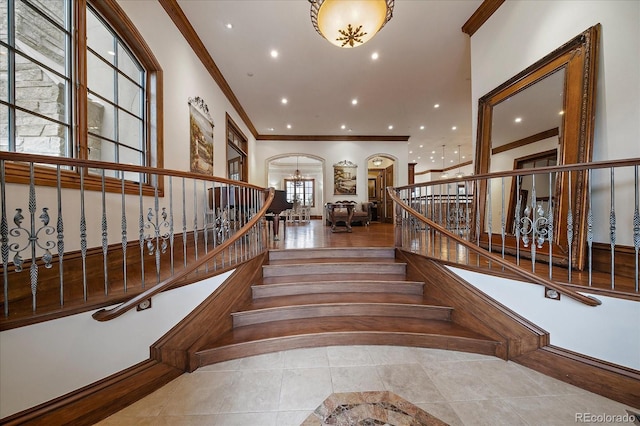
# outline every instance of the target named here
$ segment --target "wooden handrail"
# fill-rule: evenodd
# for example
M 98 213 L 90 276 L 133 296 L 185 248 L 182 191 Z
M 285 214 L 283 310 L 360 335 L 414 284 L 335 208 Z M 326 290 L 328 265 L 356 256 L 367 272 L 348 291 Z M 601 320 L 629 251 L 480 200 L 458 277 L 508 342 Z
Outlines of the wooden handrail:
M 388 187 L 387 191 L 391 199 L 398 205 L 417 219 L 429 226 L 433 228 L 479 255 L 486 257 L 519 276 L 537 284 L 551 288 L 564 295 L 588 306 L 598 306 L 602 302 L 595 297 L 583 295 L 575 291 L 538 276 L 506 260 L 456 235 L 440 225 L 424 216 L 419 212 L 406 204 L 394 192 L 394 188 Z
M 185 269 L 123 303 L 111 309 L 102 309 L 95 312 L 92 316 L 95 320 L 102 321 L 107 321 L 115 318 L 135 307 L 143 301 L 169 288 L 181 279 L 185 277 L 214 258 L 220 253 L 240 239 L 245 233 L 261 220 L 269 208 L 275 196 L 275 190 L 272 188 L 267 188 L 268 193 L 267 198 L 260 211 L 229 239 L 215 248 L 205 256 L 201 258 L 190 267 Z
M 169 169 L 132 165 L 101 161 L 77 159 L 62 157 L 32 154 L 19 153 L 0 151 L 0 160 L 16 162 L 35 163 L 66 166 L 103 169 L 134 173 L 152 174 L 166 176 L 179 177 L 217 182 L 228 185 L 240 186 L 260 190 L 264 188 L 241 181 L 195 173 Z
M 394 187 L 398 190 L 410 189 L 420 186 L 429 186 L 470 181 L 484 180 L 492 178 L 506 177 L 557 172 L 579 171 L 581 170 L 598 169 L 614 167 L 619 167 L 640 166 L 640 158 L 630 158 L 632 159 L 612 160 L 595 162 L 570 164 L 566 165 L 538 167 L 534 169 L 519 169 L 481 174 L 437 180 L 429 182 L 422 182 L 404 186 Z

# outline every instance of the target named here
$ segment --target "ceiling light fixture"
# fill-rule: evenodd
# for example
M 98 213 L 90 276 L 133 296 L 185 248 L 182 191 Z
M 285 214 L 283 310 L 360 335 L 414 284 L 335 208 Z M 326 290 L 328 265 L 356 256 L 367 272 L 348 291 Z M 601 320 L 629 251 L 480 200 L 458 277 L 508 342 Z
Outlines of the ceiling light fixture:
M 300 157 L 296 156 L 296 168 L 295 172 L 292 176 L 292 180 L 296 181 L 294 182 L 299 182 L 303 180 L 304 178 L 299 169 L 299 158 Z
M 445 170 L 445 146 L 443 143 L 442 148 L 442 173 L 441 178 L 444 179 L 448 178 L 448 175 L 446 171 Z
M 383 162 L 383 160 L 381 158 L 377 157 L 372 162 L 373 165 L 377 167 L 379 167 Z
M 365 43 L 373 37 L 392 17 L 395 0 L 308 0 L 311 4 L 311 21 L 316 31 L 329 42 L 338 47 L 347 48 L 357 47 Z
M 460 150 L 461 145 L 458 145 L 458 155 L 459 159 L 458 168 L 458 172 L 456 175 L 457 178 L 461 178 L 465 175 L 461 172 L 460 164 L 461 162 L 460 155 L 461 157 Z

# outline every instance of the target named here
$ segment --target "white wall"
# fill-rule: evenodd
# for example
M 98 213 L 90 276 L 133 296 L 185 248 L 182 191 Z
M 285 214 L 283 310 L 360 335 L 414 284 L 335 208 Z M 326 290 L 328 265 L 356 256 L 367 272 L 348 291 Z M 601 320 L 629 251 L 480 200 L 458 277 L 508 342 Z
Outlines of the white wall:
M 595 137 L 593 151 L 593 161 L 640 157 L 640 49 L 640 2 L 608 0 L 604 1 L 586 0 L 554 1 L 521 0 L 505 2 L 471 38 L 472 95 L 473 107 L 472 114 L 474 139 L 477 131 L 478 99 L 516 74 L 595 24 L 602 23 L 596 103 Z M 616 173 L 617 182 L 626 181 L 625 187 L 616 194 L 616 212 L 618 223 L 631 225 L 633 212 L 628 201 L 634 198 L 631 169 Z M 594 193 L 593 199 L 595 222 L 608 224 L 609 188 L 606 173 L 597 173 L 593 175 Z M 595 229 L 595 241 L 609 242 L 607 225 Z M 617 243 L 632 245 L 631 233 L 619 233 Z
M 144 311 L 130 311 L 111 321 L 99 322 L 91 317 L 93 311 L 20 328 L 0 332 L 0 419 L 7 416 L 73 391 L 145 360 L 149 359 L 149 347 L 167 332 L 206 298 L 230 275 L 232 271 L 194 284 L 159 294 L 152 299 L 152 308 Z
M 567 297 L 562 296 L 560 301 L 544 298 L 544 287 L 450 267 L 451 271 L 496 300 L 550 333 L 551 344 L 616 364 L 640 370 L 640 302 L 582 293 L 586 295 L 595 296 L 603 303 L 599 306 L 593 307 L 587 306 Z

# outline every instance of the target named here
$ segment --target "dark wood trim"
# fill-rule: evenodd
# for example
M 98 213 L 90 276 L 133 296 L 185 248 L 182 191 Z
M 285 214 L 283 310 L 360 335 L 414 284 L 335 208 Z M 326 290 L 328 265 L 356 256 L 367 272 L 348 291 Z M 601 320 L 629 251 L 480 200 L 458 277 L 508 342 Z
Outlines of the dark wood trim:
M 254 137 L 258 138 L 258 133 L 256 129 L 226 80 L 219 69 L 202 41 L 182 10 L 176 0 L 158 0 L 176 26 L 201 62 L 244 122 Z
M 387 142 L 405 142 L 409 140 L 410 136 L 395 136 L 373 135 L 369 136 L 363 135 L 258 135 L 256 137 L 256 141 L 333 141 L 361 141 L 368 142 L 372 141 Z
M 1 424 L 9 426 L 18 425 L 67 425 L 71 424 L 81 426 L 94 424 L 121 410 L 127 406 L 150 394 L 184 373 L 181 370 L 152 360 L 147 360 L 94 383 L 42 404 L 7 417 L 0 420 Z
M 510 150 L 514 149 L 533 143 L 559 135 L 559 128 L 557 127 L 530 136 L 519 140 L 514 141 L 492 149 L 491 154 L 493 155 Z
M 267 254 L 265 253 L 238 267 L 226 281 L 191 313 L 151 346 L 151 357 L 159 362 L 163 362 L 185 371 L 193 371 L 200 366 L 193 363 L 194 358 L 191 354 L 199 349 L 204 342 L 215 340 L 233 327 L 231 313 L 237 310 L 240 305 L 248 303 L 251 299 L 251 285 L 262 278 L 262 270 L 261 266 L 267 262 Z
M 549 343 L 549 336 L 547 332 L 509 309 L 477 289 L 444 267 L 441 263 L 416 254 L 396 249 L 396 257 L 407 263 L 407 279 L 425 282 L 425 299 L 430 302 L 454 307 L 452 321 L 463 326 L 501 342 L 502 346 L 498 350 L 498 356 L 504 359 L 510 359 L 527 352 L 535 350 Z
M 622 276 L 630 278 L 635 278 L 635 263 L 637 259 L 634 247 L 621 245 L 614 246 L 614 272 L 616 276 Z M 593 269 L 599 271 L 607 273 L 611 273 L 611 246 L 609 243 L 595 242 L 592 245 L 593 265 Z
M 459 164 L 442 169 L 431 169 L 419 172 L 415 172 L 415 175 L 421 175 L 429 173 L 435 173 L 447 171 L 452 170 L 463 167 L 469 165 L 470 165 L 474 162 L 470 160 Z
M 483 2 L 473 14 L 465 23 L 461 28 L 463 32 L 471 36 L 483 25 L 502 4 L 505 0 L 484 0 Z
M 415 183 L 415 174 L 416 176 L 415 169 L 416 163 L 408 163 L 408 184 L 410 185 Z
M 632 369 L 613 364 L 564 349 L 550 345 L 533 352 L 527 353 L 513 360 L 529 368 L 562 381 L 622 403 L 640 409 L 640 372 Z

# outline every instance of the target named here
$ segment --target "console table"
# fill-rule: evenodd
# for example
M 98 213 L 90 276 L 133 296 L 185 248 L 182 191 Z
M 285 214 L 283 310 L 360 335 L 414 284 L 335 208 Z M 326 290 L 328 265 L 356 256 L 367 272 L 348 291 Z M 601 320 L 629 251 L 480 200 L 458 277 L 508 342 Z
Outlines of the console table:
M 352 232 L 351 221 L 353 217 L 355 205 L 354 203 L 328 203 L 327 206 L 328 219 L 331 224 L 331 231 L 336 233 L 336 224 L 338 220 L 344 220 L 346 229 L 345 228 L 346 232 Z M 347 213 L 346 220 L 342 214 L 340 217 L 336 217 L 335 209 L 346 209 Z

